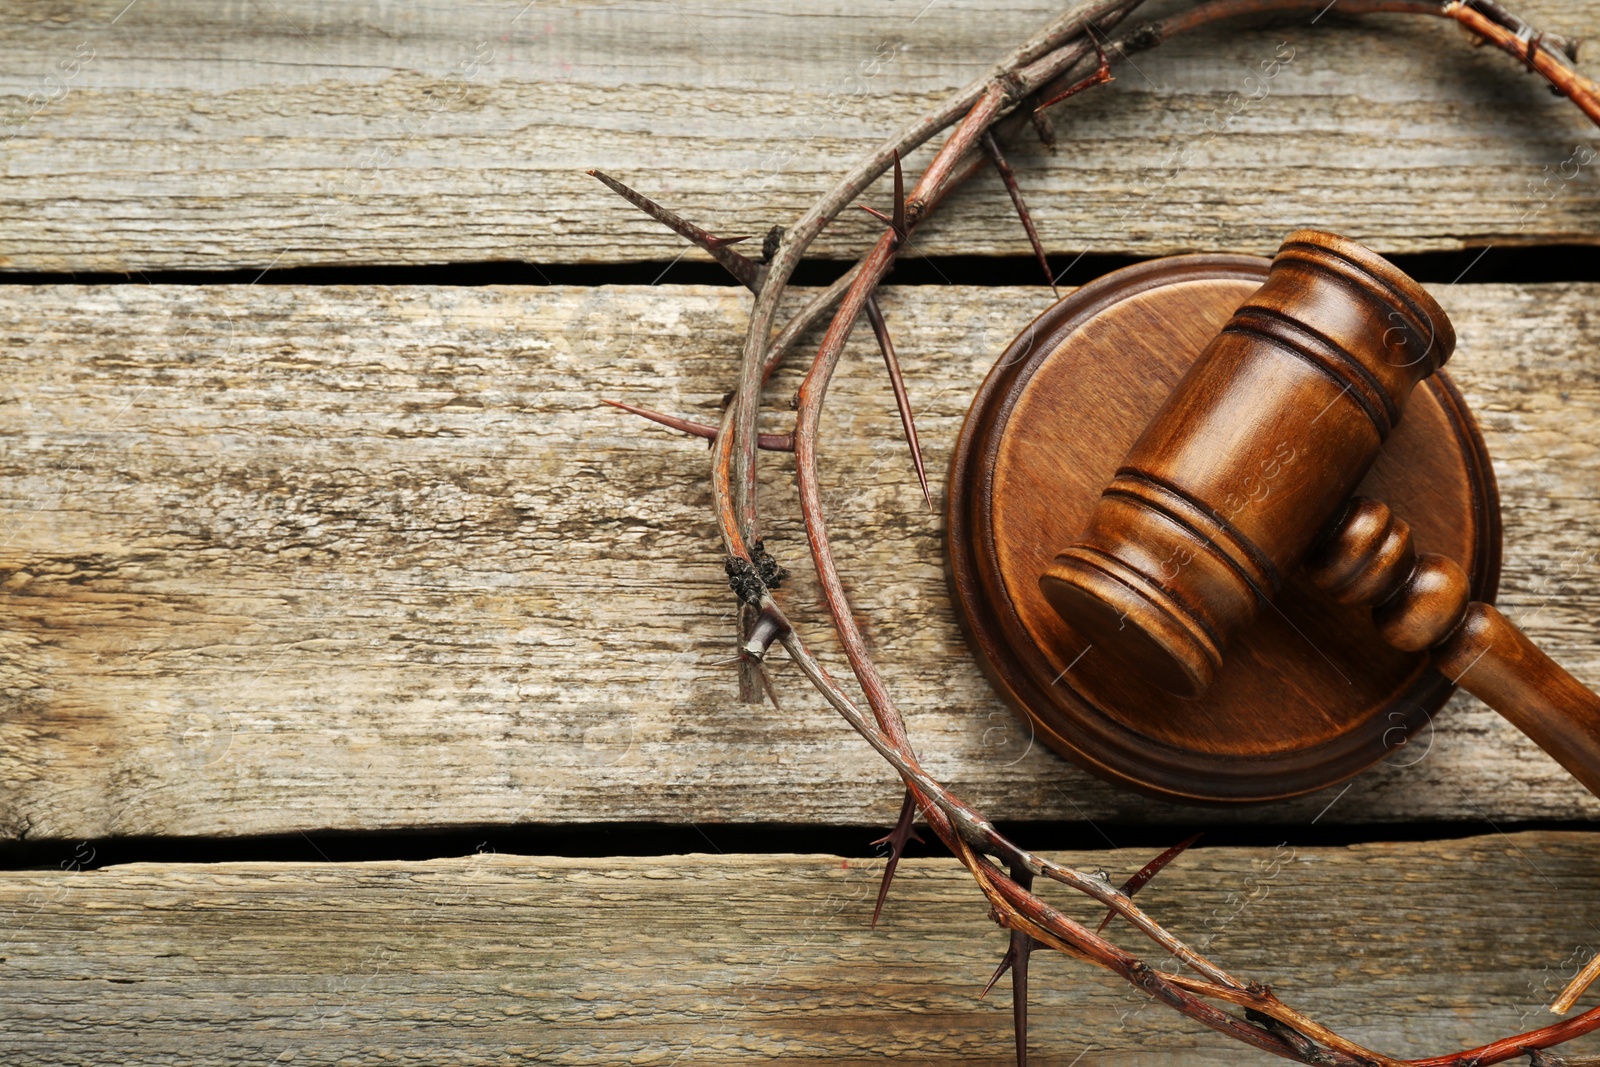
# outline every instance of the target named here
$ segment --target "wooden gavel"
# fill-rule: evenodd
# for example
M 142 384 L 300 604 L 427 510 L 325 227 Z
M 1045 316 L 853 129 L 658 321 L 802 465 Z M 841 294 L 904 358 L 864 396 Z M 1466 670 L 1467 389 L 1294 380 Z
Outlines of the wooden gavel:
M 1492 605 L 1469 600 L 1469 580 L 1460 565 L 1445 556 L 1415 552 L 1407 524 L 1380 502 L 1351 497 L 1399 419 L 1412 388 L 1446 362 L 1455 347 L 1454 331 L 1444 311 L 1422 287 L 1380 256 L 1351 240 L 1319 231 L 1297 231 L 1282 244 L 1263 286 L 1242 305 L 1194 363 L 1116 471 L 1078 541 L 1057 555 L 1039 581 L 1048 603 L 1095 649 L 1178 697 L 1198 698 L 1214 678 L 1229 636 L 1255 619 L 1299 566 L 1339 604 L 1371 605 L 1373 622 L 1386 643 L 1407 652 L 1431 651 L 1435 668 L 1499 712 L 1600 796 L 1600 699 L 1543 653 Z

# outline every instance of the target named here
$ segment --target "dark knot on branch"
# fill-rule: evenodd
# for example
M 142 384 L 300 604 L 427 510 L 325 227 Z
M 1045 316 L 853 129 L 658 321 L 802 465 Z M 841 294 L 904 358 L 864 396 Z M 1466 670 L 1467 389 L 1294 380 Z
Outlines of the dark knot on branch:
M 1144 25 L 1134 30 L 1125 38 L 1124 49 L 1128 51 L 1144 50 L 1155 47 L 1161 44 L 1163 39 L 1161 26 L 1157 23 L 1152 22 Z
M 757 575 L 767 588 L 772 589 L 780 588 L 782 584 L 789 576 L 787 570 L 778 563 L 764 548 L 764 539 L 757 538 L 753 544 L 752 559 Z
M 749 559 L 734 555 L 726 557 L 724 566 L 730 587 L 742 602 L 753 607 L 759 607 L 766 590 L 778 588 L 788 576 L 788 572 L 765 550 L 763 540 L 758 538 L 754 542 Z
M 730 587 L 741 602 L 753 607 L 758 606 L 765 589 L 757 570 L 750 560 L 737 556 L 730 555 L 725 560 L 724 566 Z
M 1014 71 L 1007 71 L 1001 72 L 995 80 L 1003 95 L 1004 100 L 1007 105 L 1013 105 L 1019 102 L 1028 95 L 1028 89 Z
M 1339 1059 L 1320 1047 L 1306 1035 L 1271 1016 L 1252 1008 L 1246 1008 L 1244 1013 L 1246 1020 L 1289 1044 L 1304 1063 L 1318 1067 L 1340 1063 Z M 1249 983 L 1252 987 L 1258 983 Z
M 769 229 L 763 240 L 761 255 L 762 262 L 768 264 L 777 253 L 785 232 L 783 226 L 775 225 Z
M 1162 987 L 1161 979 L 1150 965 L 1142 960 L 1137 959 L 1128 964 L 1129 982 L 1153 995 L 1158 995 Z

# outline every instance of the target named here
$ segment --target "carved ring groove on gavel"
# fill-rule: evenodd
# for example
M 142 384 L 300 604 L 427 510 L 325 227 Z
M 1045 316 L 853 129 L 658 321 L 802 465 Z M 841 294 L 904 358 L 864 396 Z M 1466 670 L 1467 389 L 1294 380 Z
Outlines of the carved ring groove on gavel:
M 1340 604 L 1372 605 L 1373 622 L 1386 643 L 1408 652 L 1432 651 L 1433 663 L 1447 678 L 1482 699 L 1548 752 L 1592 792 L 1600 796 L 1600 699 L 1544 654 L 1493 606 L 1469 600 L 1469 582 L 1460 565 L 1444 556 L 1414 552 L 1408 527 L 1381 502 L 1351 498 L 1400 416 L 1413 387 L 1444 364 L 1455 347 L 1454 331 L 1442 308 L 1421 286 L 1375 253 L 1348 239 L 1313 230 L 1291 233 L 1274 259 L 1267 280 L 1202 352 L 1116 471 L 1079 539 L 1057 555 L 1039 581 L 1047 601 L 1093 647 L 1178 697 L 1202 695 L 1220 666 L 1228 637 L 1267 609 L 1286 578 L 1304 565 L 1314 583 Z

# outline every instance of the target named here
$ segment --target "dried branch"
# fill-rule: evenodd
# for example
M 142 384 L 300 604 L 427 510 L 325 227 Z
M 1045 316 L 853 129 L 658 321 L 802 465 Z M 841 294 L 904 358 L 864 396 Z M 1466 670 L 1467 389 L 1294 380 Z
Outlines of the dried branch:
M 852 614 L 835 565 L 823 518 L 816 460 L 816 435 L 826 389 L 856 320 L 872 291 L 891 267 L 906 238 L 930 212 L 946 180 L 962 170 L 960 163 L 1009 102 L 1012 106 L 1080 60 L 1091 49 L 1083 40 L 1048 53 L 1014 70 L 998 70 L 936 154 L 905 202 L 903 235 L 891 228 L 860 263 L 856 276 L 844 294 L 799 391 L 795 432 L 798 480 L 802 514 L 825 599 L 853 670 L 879 723 L 898 745 L 906 744 L 901 718 L 868 653 Z
M 1595 124 L 1600 125 L 1600 85 L 1573 70 L 1564 60 L 1564 53 L 1553 50 L 1546 39 L 1548 35 L 1538 34 L 1520 20 L 1514 20 L 1526 32 L 1534 35 L 1524 38 L 1516 31 L 1490 19 L 1476 7 L 1467 3 L 1453 2 L 1445 5 L 1444 12 L 1470 30 L 1514 57 L 1522 58 L 1530 68 L 1544 76 L 1553 88 L 1573 101 Z
M 857 165 L 787 229 L 766 266 L 766 279 L 754 305 L 740 364 L 740 377 L 713 452 L 711 475 L 713 497 L 724 545 L 728 555 L 748 557 L 748 544 L 759 532 L 756 495 L 755 461 L 759 391 L 767 363 L 768 341 L 782 292 L 799 261 L 824 226 L 891 165 L 895 153 L 904 156 L 963 115 L 988 88 L 993 78 L 987 74 L 964 88 L 931 113 L 906 124 L 881 147 Z M 1087 18 L 1123 17 L 1139 0 L 1078 0 L 1074 7 L 1008 56 L 996 69 L 1000 73 L 1028 64 L 1079 36 Z M 741 670 L 740 695 L 746 701 L 759 701 L 758 680 L 752 670 Z
M 1547 32 L 1537 30 L 1494 0 L 1471 0 L 1471 5 L 1493 21 L 1524 40 L 1540 38 L 1543 44 L 1561 54 L 1570 64 L 1577 61 L 1581 40 Z
M 849 271 L 825 289 L 815 295 L 783 328 L 773 339 L 761 369 L 761 383 L 765 384 L 777 370 L 783 359 L 804 334 L 822 317 L 834 309 L 855 277 L 858 268 L 852 267 Z
M 877 317 L 873 293 L 912 234 L 947 193 L 980 168 L 996 124 L 1039 114 L 1032 100 L 1060 101 L 1110 78 L 1104 34 L 1130 14 L 1140 0 L 1077 0 L 1066 14 L 932 112 L 906 125 L 848 173 L 767 249 L 759 266 L 651 201 L 602 177 L 639 206 L 711 252 L 738 277 L 745 263 L 763 272 L 750 286 L 757 294 L 740 363 L 739 380 L 720 427 L 687 430 L 713 439 L 712 490 L 731 585 L 742 604 L 741 697 L 759 699 L 760 661 L 772 643 L 780 643 L 817 690 L 903 779 L 907 796 L 894 832 L 880 842 L 892 846 L 877 906 L 879 910 L 916 813 L 968 869 L 1014 940 L 997 976 L 1009 967 L 1017 987 L 1018 1062 L 1026 1055 L 1026 957 L 1034 946 L 1045 946 L 1110 970 L 1159 1001 L 1219 1032 L 1288 1059 L 1337 1067 L 1400 1067 L 1402 1061 L 1368 1050 L 1291 1009 L 1263 985 L 1239 981 L 1179 940 L 1133 904 L 1130 896 L 1192 841 L 1164 853 L 1117 890 L 1101 877 L 1035 857 L 1005 838 L 979 812 L 926 772 L 909 742 L 904 723 L 866 648 L 832 556 L 818 487 L 816 441 L 827 386 L 859 316 Z M 771 595 L 781 571 L 761 547 L 755 485 L 760 387 L 806 330 L 830 311 L 833 315 L 799 392 L 793 441 L 804 523 L 829 616 L 868 706 L 864 711 L 822 668 Z M 1404 13 L 1451 18 L 1528 65 L 1600 123 L 1600 90 L 1568 66 L 1576 44 L 1533 29 L 1492 0 L 1440 3 L 1429 0 L 1339 0 L 1341 14 Z M 848 274 L 809 301 L 774 338 L 771 331 L 789 277 L 821 229 L 891 166 L 895 172 L 894 213 L 883 217 L 890 228 Z M 1193 973 L 1165 974 L 1053 908 L 1032 892 L 1032 879 L 1041 874 L 1103 903 Z M 1118 57 L 1227 18 L 1283 13 L 1315 14 L 1326 0 L 1212 0 L 1108 43 Z M 1558 1024 L 1417 1064 L 1427 1067 L 1482 1067 L 1521 1055 L 1551 1063 L 1540 1051 L 1600 1027 L 1600 1008 Z M 938 132 L 953 128 L 907 197 L 898 160 Z M 1244 1009 L 1242 1016 L 1226 1012 L 1210 1000 Z M 1009 876 L 988 857 L 1010 866 Z
M 1600 952 L 1597 952 L 1568 984 L 1551 1005 L 1549 1010 L 1556 1015 L 1564 1014 L 1572 1008 L 1576 1002 L 1600 975 Z
M 1593 1056 L 1575 1057 L 1564 1057 L 1552 1054 L 1536 1049 L 1529 1049 L 1528 1053 L 1529 1059 L 1529 1067 L 1600 1067 L 1600 1057 Z

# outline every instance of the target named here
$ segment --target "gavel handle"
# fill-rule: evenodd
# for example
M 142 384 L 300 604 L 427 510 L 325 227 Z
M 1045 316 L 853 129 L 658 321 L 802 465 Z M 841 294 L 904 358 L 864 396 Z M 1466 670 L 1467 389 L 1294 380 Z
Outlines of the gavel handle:
M 1503 716 L 1561 764 L 1590 791 L 1600 796 L 1600 698 L 1544 653 L 1527 636 L 1492 605 L 1472 601 L 1457 629 L 1434 652 L 1434 663 L 1441 672 Z
M 1459 565 L 1442 555 L 1415 553 L 1408 526 L 1380 502 L 1354 498 L 1306 563 L 1311 580 L 1340 604 L 1373 604 L 1373 621 L 1388 644 L 1408 652 L 1432 651 L 1435 666 L 1448 678 L 1488 704 L 1541 747 L 1593 793 L 1600 797 L 1600 698 L 1557 664 L 1492 605 L 1469 600 L 1469 580 Z

